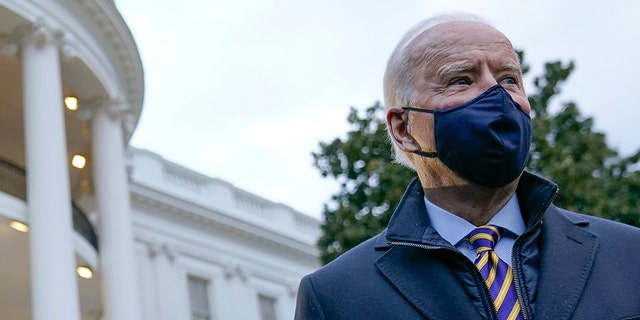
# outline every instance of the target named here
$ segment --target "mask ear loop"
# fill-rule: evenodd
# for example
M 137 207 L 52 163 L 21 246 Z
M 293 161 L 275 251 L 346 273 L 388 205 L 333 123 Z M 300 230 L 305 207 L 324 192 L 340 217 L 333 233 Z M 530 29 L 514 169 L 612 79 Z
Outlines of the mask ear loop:
M 419 150 L 417 151 L 413 151 L 413 153 L 414 153 L 421 156 L 431 158 L 437 158 L 438 156 L 437 152 L 427 152 Z
M 413 153 L 414 153 L 421 156 L 431 158 L 437 158 L 438 156 L 437 152 L 427 152 L 419 150 L 417 151 L 413 151 Z M 436 110 L 423 109 L 412 107 L 403 107 L 404 110 L 414 111 L 424 113 L 434 114 Z
M 410 107 L 406 106 L 408 107 L 402 107 L 402 109 L 407 110 L 419 112 L 433 114 L 435 113 L 435 110 L 424 109 L 412 107 Z

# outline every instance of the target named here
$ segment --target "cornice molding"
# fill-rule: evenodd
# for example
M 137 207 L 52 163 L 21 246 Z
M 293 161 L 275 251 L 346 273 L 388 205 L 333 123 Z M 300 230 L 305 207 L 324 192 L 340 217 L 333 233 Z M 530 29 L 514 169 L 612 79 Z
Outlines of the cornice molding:
M 114 52 L 122 64 L 123 79 L 127 86 L 130 96 L 131 101 L 126 101 L 135 105 L 142 103 L 144 84 L 142 64 L 137 45 L 129 28 L 112 1 L 96 0 L 65 0 L 69 7 L 74 8 L 82 8 L 82 12 L 88 16 L 98 28 L 97 29 L 106 40 L 109 41 Z
M 161 200 L 157 197 L 152 196 L 136 190 L 138 188 L 131 188 L 131 192 L 132 200 L 158 209 L 168 215 L 179 218 L 192 223 L 205 226 L 214 230 L 223 231 L 268 247 L 289 255 L 306 260 L 315 262 L 319 259 L 315 253 L 316 248 L 299 242 L 286 236 L 264 229 L 236 219 L 230 216 L 224 215 L 224 219 L 216 219 L 211 217 L 207 217 L 190 210 L 185 209 Z M 190 202 L 188 205 L 198 206 Z M 211 212 L 208 208 L 203 210 Z M 138 187 L 148 189 L 139 185 Z M 155 190 L 148 190 L 155 193 Z M 223 215 L 219 214 L 221 218 Z
M 137 45 L 129 28 L 121 15 L 115 6 L 114 1 L 96 0 L 64 0 L 69 8 L 80 8 L 81 14 L 88 17 L 91 22 L 98 28 L 93 29 L 109 43 L 108 49 L 116 56 L 118 62 L 116 66 L 120 75 L 120 79 L 123 83 L 126 94 L 120 101 L 124 102 L 124 106 L 130 110 L 125 118 L 123 118 L 123 128 L 125 131 L 125 138 L 128 142 L 137 124 L 142 108 L 144 97 L 144 73 L 140 56 Z

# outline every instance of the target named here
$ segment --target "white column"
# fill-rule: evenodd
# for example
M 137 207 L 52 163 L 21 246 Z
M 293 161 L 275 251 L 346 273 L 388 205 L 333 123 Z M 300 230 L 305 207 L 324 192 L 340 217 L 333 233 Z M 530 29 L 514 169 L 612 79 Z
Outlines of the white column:
M 240 266 L 234 266 L 228 265 L 225 269 L 225 278 L 227 279 L 230 290 L 229 291 L 229 301 L 231 305 L 231 314 L 229 319 L 236 320 L 246 320 L 255 319 L 254 310 L 253 300 L 257 299 L 249 290 L 247 282 L 248 280 L 248 276 L 246 270 Z
M 17 53 L 21 50 L 23 62 L 23 79 L 25 138 L 27 182 L 27 209 L 29 214 L 32 287 L 32 320 L 58 319 L 79 319 L 79 307 L 77 281 L 75 273 L 75 259 L 73 251 L 73 232 L 70 188 L 60 66 L 59 46 L 62 36 L 41 23 L 19 28 L 13 36 L 13 44 L 3 49 L 13 49 L 13 53 Z M 6 54 L 11 51 L 2 50 Z
M 158 315 L 154 320 L 163 320 L 190 319 L 190 314 L 188 293 L 187 275 L 179 267 L 176 262 L 178 253 L 166 243 L 161 244 L 153 241 L 149 246 L 149 252 L 153 262 L 153 269 L 148 271 L 153 272 L 155 278 L 154 280 L 157 290 L 157 294 L 156 307 Z
M 160 292 L 159 288 L 155 281 L 154 262 L 154 257 L 158 254 L 159 250 L 158 246 L 154 243 L 139 239 L 136 239 L 136 258 L 137 270 L 139 275 L 140 285 L 141 313 L 142 319 L 159 319 L 157 303 L 157 297 Z
M 123 103 L 112 100 L 97 100 L 80 106 L 92 114 L 94 186 L 98 211 L 100 218 L 100 246 L 99 250 L 103 283 L 104 310 L 105 320 L 134 320 L 141 319 L 139 288 L 135 263 L 133 232 L 129 191 L 126 173 L 125 146 L 122 125 L 126 112 L 126 107 Z
M 296 301 L 297 295 L 297 282 L 292 282 L 287 286 L 286 294 L 281 297 L 281 301 L 279 304 L 280 308 L 280 312 L 279 314 L 283 315 L 283 319 L 293 319 L 295 314 Z

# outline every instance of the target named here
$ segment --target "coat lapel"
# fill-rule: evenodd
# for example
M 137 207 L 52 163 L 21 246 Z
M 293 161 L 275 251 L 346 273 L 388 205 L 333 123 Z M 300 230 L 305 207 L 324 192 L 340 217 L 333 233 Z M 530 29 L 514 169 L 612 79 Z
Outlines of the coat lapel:
M 537 319 L 569 319 L 574 311 L 584 289 L 593 265 L 599 242 L 598 237 L 581 227 L 581 226 L 589 223 L 583 220 L 579 221 L 571 221 L 556 209 L 552 207 L 549 211 L 545 220 L 545 226 L 543 230 L 543 240 L 539 282 L 535 315 Z
M 429 251 L 412 247 L 394 246 L 376 261 L 376 267 L 401 293 L 411 303 L 428 319 L 483 319 L 470 300 L 469 296 L 445 260 L 429 258 Z M 490 314 L 492 311 L 484 310 L 481 314 Z
M 483 319 L 480 314 L 491 314 L 491 310 L 476 310 L 475 306 L 480 303 L 472 303 L 470 296 L 480 297 L 480 292 L 474 292 L 470 295 L 468 291 L 479 289 L 473 284 L 461 284 L 454 270 L 465 270 L 462 266 L 452 267 L 458 259 L 433 258 L 435 254 L 443 254 L 443 250 L 450 250 L 454 248 L 448 245 L 449 249 L 441 249 L 447 244 L 430 225 L 424 202 L 424 195 L 418 180 L 414 179 L 405 192 L 392 217 L 385 235 L 386 241 L 403 242 L 434 247 L 439 249 L 427 250 L 420 248 L 398 245 L 391 246 L 387 243 L 378 243 L 377 248 L 383 250 L 388 250 L 375 263 L 376 267 L 398 290 L 413 305 L 428 319 Z M 490 304 L 484 307 L 491 309 Z

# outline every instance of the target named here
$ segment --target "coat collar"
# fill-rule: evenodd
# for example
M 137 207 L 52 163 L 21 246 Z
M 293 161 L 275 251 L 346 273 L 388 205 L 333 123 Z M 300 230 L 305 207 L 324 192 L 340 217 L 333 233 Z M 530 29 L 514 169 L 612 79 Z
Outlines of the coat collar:
M 414 179 L 409 185 L 390 221 L 387 229 L 379 239 L 376 245 L 377 249 L 387 249 L 391 247 L 390 242 L 402 242 L 431 247 L 436 250 L 426 251 L 409 247 L 395 247 L 386 253 L 376 262 L 376 266 L 403 294 L 410 301 L 429 318 L 483 319 L 484 315 L 490 314 L 486 301 L 460 301 L 470 296 L 468 290 L 478 290 L 472 285 L 462 284 L 457 281 L 450 264 L 457 263 L 464 259 L 432 259 L 433 254 L 456 255 L 456 251 L 450 244 L 441 238 L 431 226 L 423 200 L 424 194 L 418 180 Z M 542 243 L 537 296 L 535 307 L 535 317 L 541 319 L 569 319 L 578 302 L 593 264 L 598 243 L 597 237 L 584 229 L 588 222 L 576 215 L 567 216 L 551 204 L 557 192 L 557 186 L 549 181 L 525 172 L 521 178 L 517 191 L 523 215 L 528 229 L 542 225 L 541 242 Z M 571 253 L 570 259 L 566 256 Z
M 439 244 L 444 245 L 446 243 L 440 243 L 442 240 L 432 226 L 429 220 L 424 201 L 424 192 L 419 181 L 416 177 L 409 185 L 390 220 L 385 237 L 390 241 L 407 242 L 416 242 L 433 245 Z
M 387 241 L 415 242 L 432 245 L 450 245 L 440 237 L 431 225 L 424 202 L 424 192 L 418 179 L 416 177 L 408 186 L 389 223 L 386 233 Z M 557 192 L 557 185 L 552 182 L 524 171 L 516 192 L 521 206 L 521 211 L 528 230 L 543 217 L 545 209 L 549 207 Z

